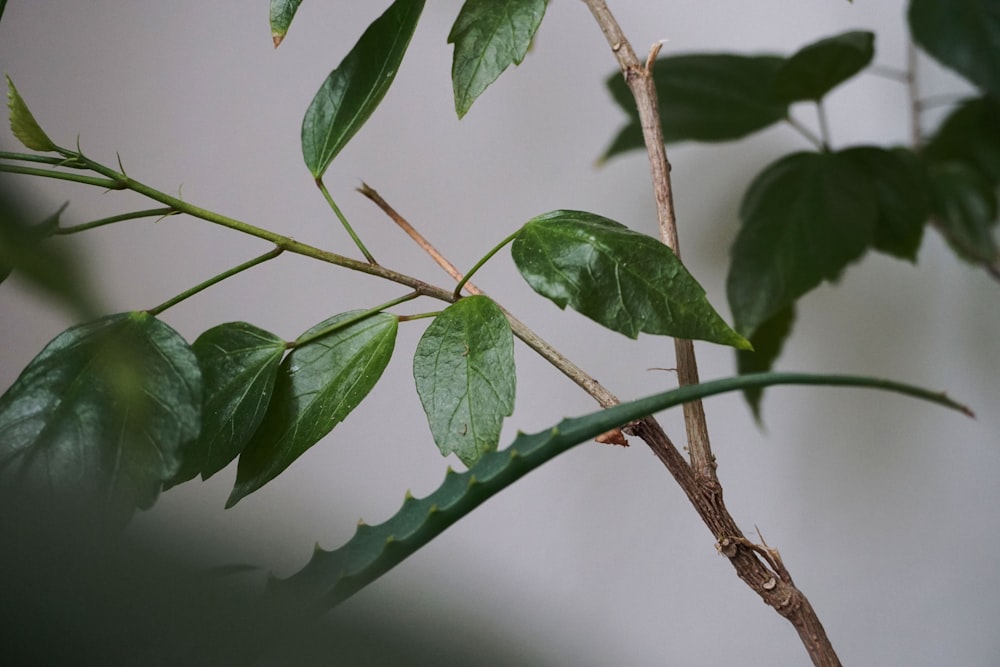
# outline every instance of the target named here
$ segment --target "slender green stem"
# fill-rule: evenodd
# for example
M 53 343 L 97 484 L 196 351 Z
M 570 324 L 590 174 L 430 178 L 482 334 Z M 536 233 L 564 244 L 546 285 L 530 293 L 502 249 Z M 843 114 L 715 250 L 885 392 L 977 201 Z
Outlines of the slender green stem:
M 789 115 L 784 118 L 785 121 L 818 149 L 822 150 L 824 146 L 823 142 L 820 138 L 792 116 Z
M 125 189 L 125 186 L 116 180 L 112 180 L 99 178 L 72 173 L 68 173 L 45 169 L 41 169 L 0 163 L 0 172 L 22 174 L 75 182 L 113 190 L 118 189 Z
M 56 229 L 54 233 L 58 235 L 67 235 L 77 233 L 117 222 L 150 217 L 163 217 L 176 214 L 176 210 L 170 207 L 161 207 L 122 214 L 101 219 L 68 227 L 63 227 Z
M 442 311 L 433 311 L 429 312 L 421 313 L 409 315 L 404 315 L 398 316 L 398 320 L 401 322 L 432 318 L 440 315 Z
M 276 248 L 258 257 L 230 269 L 181 293 L 165 302 L 145 312 L 155 316 L 175 305 L 226 279 L 276 257 L 284 251 L 281 247 Z
M 311 335 L 286 344 L 286 348 L 291 349 L 305 345 L 327 336 L 335 332 L 346 328 L 354 324 L 394 306 L 414 299 L 422 295 L 419 292 L 415 291 L 408 294 L 389 301 L 373 308 L 359 313 L 352 317 L 340 321 Z
M 41 155 L 30 153 L 18 153 L 14 152 L 0 151 L 0 159 L 13 160 L 40 163 L 54 165 L 60 165 L 65 163 L 65 159 L 45 155 Z
M 373 265 L 377 263 L 373 256 L 364 245 L 360 238 L 355 232 L 340 209 L 335 202 L 320 177 L 316 179 L 316 183 L 328 203 L 340 221 L 343 226 L 357 246 L 369 262 Z
M 461 279 L 458 283 L 453 293 L 454 297 L 458 299 L 464 286 L 478 270 L 498 252 L 504 247 L 513 241 L 522 230 L 518 229 L 499 243 L 477 262 Z
M 822 143 L 821 150 L 828 151 L 831 144 L 831 139 L 828 120 L 825 106 L 821 100 L 816 102 L 816 106 L 821 139 Z

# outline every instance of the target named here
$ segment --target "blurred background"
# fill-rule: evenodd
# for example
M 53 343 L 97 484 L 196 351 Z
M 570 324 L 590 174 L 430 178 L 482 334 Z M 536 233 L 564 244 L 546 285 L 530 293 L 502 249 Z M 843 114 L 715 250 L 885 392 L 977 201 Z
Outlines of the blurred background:
M 705 408 L 729 507 L 749 536 L 757 526 L 809 597 L 846 664 L 991 665 L 1000 661 L 1000 568 L 996 568 L 999 451 L 1000 284 L 957 260 L 935 232 L 928 231 L 916 266 L 874 253 L 805 298 L 778 369 L 873 374 L 945 390 L 977 411 L 977 421 L 888 393 L 810 388 L 768 390 L 761 430 L 739 395 L 710 399 Z M 793 629 L 740 582 L 667 472 L 639 440 L 630 448 L 584 445 L 527 476 L 333 613 L 332 619 L 403 617 L 413 635 L 442 639 L 455 664 L 490 664 L 496 646 L 505 646 L 522 665 L 722 665 L 788 665 L 808 662 Z M 304 3 L 282 48 L 272 49 L 265 2 L 87 2 L 10 2 L 0 24 L 0 61 L 50 138 L 112 165 L 117 153 L 130 176 L 193 203 L 337 252 L 357 254 L 304 167 L 298 142 L 302 116 L 317 88 L 387 3 Z M 597 168 L 596 160 L 625 119 L 603 86 L 616 64 L 585 5 L 575 0 L 552 0 L 530 56 L 491 87 L 461 122 L 453 111 L 447 34 L 462 2 L 429 2 L 400 72 L 382 106 L 327 171 L 324 182 L 380 263 L 446 286 L 448 278 L 355 189 L 364 179 L 460 267 L 466 267 L 532 216 L 561 207 L 593 211 L 655 236 L 655 217 L 645 156 L 635 152 Z M 407 490 L 420 497 L 437 488 L 448 464 L 434 446 L 414 389 L 410 361 L 426 319 L 401 325 L 395 356 L 378 387 L 348 419 L 267 487 L 223 511 L 236 468 L 173 489 L 132 521 L 127 536 L 195 567 L 249 563 L 284 577 L 306 564 L 315 543 L 330 549 L 349 539 L 359 518 L 377 524 L 396 512 Z M 698 51 L 787 54 L 814 40 L 852 29 L 876 30 L 876 64 L 902 68 L 907 48 L 903 1 L 763 0 L 754 3 L 633 0 L 609 3 L 638 51 L 667 38 L 664 54 Z M 123 222 L 64 240 L 79 249 L 106 313 L 153 307 L 186 288 L 267 250 L 267 244 L 191 218 Z M 374 305 L 404 293 L 400 287 L 287 254 L 170 309 L 162 318 L 190 340 L 221 321 L 245 320 L 290 339 L 331 314 Z M 683 257 L 718 309 L 728 316 L 724 285 L 738 202 L 752 174 L 783 153 L 810 148 L 791 128 L 779 126 L 736 144 L 670 147 Z M 669 340 L 646 335 L 633 342 L 534 295 L 502 252 L 475 282 L 625 400 L 673 387 L 673 354 Z M 828 104 L 834 146 L 904 143 L 911 132 L 905 92 L 900 84 L 865 73 L 831 94 Z M 0 287 L 0 385 L 6 389 L 45 343 L 74 322 L 72 315 L 14 276 Z M 501 443 L 597 407 L 574 385 L 519 344 L 517 405 Z M 64 225 L 149 207 L 139 196 L 17 176 L 3 177 L 45 217 L 69 200 Z M 701 376 L 706 380 L 734 373 L 734 356 L 729 349 L 698 343 Z M 961 83 L 922 57 L 919 72 L 925 94 L 962 92 Z M 683 441 L 680 412 L 662 417 L 670 435 Z M 815 128 L 814 110 L 804 105 L 794 115 Z M 22 150 L 5 131 L 0 150 Z M 419 301 L 395 312 L 437 309 Z

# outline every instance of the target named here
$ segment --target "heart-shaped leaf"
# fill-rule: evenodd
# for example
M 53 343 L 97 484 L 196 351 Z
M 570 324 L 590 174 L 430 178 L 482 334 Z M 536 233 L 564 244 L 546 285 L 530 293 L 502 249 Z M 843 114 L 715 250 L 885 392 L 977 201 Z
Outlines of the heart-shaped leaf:
M 802 48 L 787 60 L 776 74 L 771 91 L 776 98 L 787 103 L 805 100 L 818 101 L 835 87 L 864 69 L 871 61 L 874 55 L 874 34 L 866 31 L 852 31 L 818 41 Z
M 262 421 L 271 398 L 280 362 L 285 352 L 285 342 L 275 335 L 245 322 L 233 322 L 219 325 L 203 333 L 191 346 L 202 372 L 203 384 L 203 421 L 199 439 L 185 450 L 182 470 L 172 479 L 172 484 L 177 484 L 199 475 L 207 479 L 233 461 L 246 445 Z
M 397 317 L 382 312 L 357 321 L 363 310 L 336 315 L 301 335 L 299 341 L 310 341 L 294 349 L 281 363 L 272 397 L 262 424 L 240 455 L 236 484 L 227 502 L 230 507 L 274 478 L 342 421 L 368 394 L 380 378 L 392 354 L 398 326 Z M 315 335 L 332 328 L 333 332 L 314 340 Z
M 941 63 L 953 69 L 995 97 L 1000 98 L 1000 7 L 995 0 L 911 0 L 908 16 L 911 33 L 916 42 Z
M 424 6 L 426 0 L 396 0 L 382 15 L 373 22 L 337 68 L 332 71 L 320 88 L 307 110 L 302 125 L 301 141 L 305 163 L 314 177 L 319 179 L 336 156 L 370 117 L 386 94 L 399 68 Z
M 954 161 L 929 165 L 931 204 L 935 217 L 949 243 L 959 256 L 970 262 L 995 266 L 1000 265 L 1000 250 L 992 230 L 997 225 L 998 205 L 995 187 L 980 172 L 965 164 Z
M 147 313 L 135 312 L 114 315 L 69 329 L 55 338 L 29 364 L 11 388 L 0 399 L 0 485 L 8 490 L 12 485 L 49 496 L 55 510 L 70 512 L 100 510 L 114 523 L 125 523 L 135 509 L 152 507 L 164 482 L 174 476 L 181 464 L 181 448 L 198 437 L 201 413 L 201 378 L 196 358 L 184 340 L 174 330 Z
M 734 242 L 727 284 L 727 291 L 737 330 L 745 336 L 752 336 L 756 329 L 824 280 L 835 280 L 847 264 L 859 258 L 871 243 L 878 216 L 878 207 L 874 187 L 850 159 L 835 153 L 795 153 L 772 164 L 756 177 L 744 197 L 740 211 L 742 226 Z
M 749 342 L 730 328 L 708 302 L 703 289 L 669 248 L 653 238 L 632 231 L 612 220 L 587 212 L 560 210 L 538 216 L 525 224 L 512 245 L 512 255 L 519 271 L 533 289 L 563 309 L 567 305 L 606 327 L 635 339 L 640 332 L 703 340 L 748 349 Z
M 17 90 L 12 80 L 7 75 L 8 93 L 8 103 L 11 129 L 15 137 L 28 149 L 43 152 L 55 151 L 57 147 L 40 127 Z
M 464 116 L 478 97 L 512 64 L 520 65 L 544 16 L 547 0 L 466 0 L 448 36 L 448 43 L 455 45 L 452 69 L 452 77 L 456 111 L 459 118 Z
M 270 5 L 270 25 L 274 47 L 277 48 L 283 40 L 297 11 L 302 0 L 271 0 Z
M 497 448 L 504 418 L 513 413 L 516 384 L 512 334 L 508 321 L 497 305 L 486 296 L 469 296 L 453 304 L 435 318 L 422 337 L 416 349 L 413 362 L 413 372 L 418 393 L 436 443 L 444 456 L 454 452 L 465 465 L 471 466 L 484 454 Z

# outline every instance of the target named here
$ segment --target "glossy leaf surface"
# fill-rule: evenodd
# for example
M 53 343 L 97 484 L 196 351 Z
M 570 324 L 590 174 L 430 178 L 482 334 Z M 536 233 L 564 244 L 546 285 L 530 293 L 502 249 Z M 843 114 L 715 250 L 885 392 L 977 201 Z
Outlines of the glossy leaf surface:
M 937 130 L 927 144 L 922 154 L 927 160 L 937 163 L 954 161 L 963 162 L 976 169 L 995 184 L 1000 182 L 1000 101 L 985 97 L 965 100 L 953 110 Z
M 305 163 L 314 177 L 319 179 L 335 157 L 370 117 L 386 94 L 399 68 L 424 6 L 424 0 L 396 0 L 382 15 L 373 22 L 337 68 L 332 71 L 320 88 L 307 110 L 302 125 L 302 147 Z
M 283 40 L 297 11 L 302 0 L 271 0 L 270 5 L 270 25 L 273 42 L 275 47 L 278 47 Z
M 296 459 L 326 435 L 362 401 L 376 384 L 389 361 L 394 347 L 398 324 L 397 317 L 382 313 L 349 324 L 323 337 L 296 348 L 281 363 L 272 397 L 262 424 L 240 455 L 236 484 L 227 503 L 231 506 L 276 477 Z M 303 341 L 335 325 L 355 319 L 362 311 L 337 315 L 313 327 L 298 339 Z
M 998 220 L 998 205 L 995 187 L 980 172 L 962 163 L 948 162 L 929 166 L 931 203 L 936 219 L 941 226 L 949 243 L 959 256 L 974 263 L 1000 266 L 1000 249 L 994 235 L 994 229 Z
M 878 206 L 874 188 L 851 160 L 837 153 L 795 153 L 773 163 L 755 178 L 743 199 L 740 210 L 741 226 L 733 245 L 727 290 L 738 332 L 751 337 L 758 327 L 825 280 L 835 280 L 847 264 L 859 258 L 871 243 L 878 218 Z
M 413 372 L 417 389 L 435 441 L 443 456 L 454 452 L 465 465 L 472 466 L 484 454 L 497 448 L 504 418 L 513 413 L 516 384 L 512 333 L 507 319 L 494 302 L 485 296 L 471 296 L 459 300 L 437 316 L 421 338 L 414 355 Z
M 38 151 L 47 152 L 56 150 L 55 145 L 40 127 L 17 90 L 12 80 L 7 75 L 8 93 L 8 104 L 10 119 L 10 126 L 13 134 L 27 149 Z
M 874 33 L 862 31 L 853 31 L 824 39 L 804 47 L 788 59 L 775 77 L 772 92 L 779 99 L 789 103 L 804 100 L 818 101 L 834 88 L 864 69 L 871 61 L 874 55 Z
M 200 474 L 205 480 L 237 458 L 262 421 L 271 398 L 280 363 L 285 351 L 284 341 L 275 335 L 244 322 L 233 322 L 219 325 L 205 332 L 191 345 L 202 372 L 204 397 L 202 429 L 199 439 L 185 451 L 182 471 L 172 481 L 176 484 Z
M 547 0 L 466 0 L 448 36 L 448 43 L 455 45 L 452 69 L 452 79 L 456 111 L 460 119 L 466 114 L 476 99 L 512 64 L 519 65 L 523 60 L 545 13 Z
M 703 340 L 744 348 L 750 344 L 727 325 L 709 303 L 702 288 L 668 247 L 653 238 L 632 231 L 612 220 L 588 212 L 559 210 L 539 216 L 526 223 L 512 245 L 512 255 L 519 271 L 532 288 L 561 308 L 570 307 L 608 328 L 635 339 L 640 332 Z
M 911 32 L 916 42 L 942 64 L 953 69 L 994 96 L 1000 99 L 1000 4 L 993 0 L 912 0 L 909 7 L 908 17 Z
M 359 524 L 353 537 L 337 550 L 327 551 L 317 548 L 305 568 L 290 578 L 272 582 L 272 592 L 295 604 L 324 607 L 334 606 L 347 599 L 394 567 L 492 496 L 556 456 L 615 427 L 674 406 L 727 392 L 784 384 L 822 385 L 867 387 L 902 393 L 970 414 L 968 409 L 940 394 L 891 381 L 852 376 L 827 376 L 786 373 L 767 373 L 734 377 L 683 387 L 572 419 L 565 419 L 551 429 L 530 435 L 520 434 L 506 450 L 487 453 L 470 471 L 459 473 L 449 470 L 442 485 L 427 497 L 417 498 L 408 495 L 399 511 L 385 522 L 377 525 Z
M 125 522 L 135 509 L 152 507 L 163 485 L 180 468 L 182 447 L 199 436 L 201 410 L 201 378 L 196 358 L 184 340 L 174 330 L 147 313 L 136 312 L 114 315 L 69 329 L 55 338 L 29 364 L 11 388 L 0 399 L 0 485 L 24 484 L 32 491 L 50 495 L 55 503 L 73 512 L 76 505 L 108 513 L 115 522 Z

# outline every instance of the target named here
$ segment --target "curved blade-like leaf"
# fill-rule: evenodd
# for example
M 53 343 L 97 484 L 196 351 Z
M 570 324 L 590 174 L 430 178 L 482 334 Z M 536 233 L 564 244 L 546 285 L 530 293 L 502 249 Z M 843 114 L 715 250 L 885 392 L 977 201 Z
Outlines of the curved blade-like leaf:
M 852 161 L 836 153 L 797 153 L 785 157 L 772 164 L 756 177 L 744 197 L 740 211 L 742 226 L 734 242 L 727 284 L 727 291 L 737 331 L 750 337 L 758 327 L 824 280 L 835 280 L 847 264 L 859 258 L 871 243 L 878 215 L 878 207 L 874 188 Z
M 274 478 L 342 421 L 368 394 L 380 378 L 392 354 L 398 326 L 398 319 L 391 314 L 380 313 L 352 323 L 294 349 L 281 364 L 272 397 L 263 422 L 240 455 L 236 484 L 227 502 L 229 508 Z M 304 333 L 298 340 L 304 341 L 323 331 L 356 318 L 362 311 L 353 311 L 332 317 Z
M 471 466 L 487 452 L 497 448 L 504 418 L 513 413 L 516 385 L 512 333 L 506 317 L 492 300 L 484 296 L 469 296 L 453 304 L 435 318 L 418 343 L 413 360 L 413 372 L 418 393 L 436 443 L 443 456 L 454 452 L 465 465 Z
M 384 97 L 395 77 L 421 14 L 426 0 L 396 0 L 382 15 L 373 22 L 337 68 L 332 71 L 320 88 L 307 110 L 302 125 L 301 141 L 305 163 L 314 177 L 319 179 L 335 157 L 369 118 Z
M 245 322 L 233 322 L 219 325 L 203 333 L 191 346 L 198 360 L 203 379 L 203 421 L 199 439 L 185 450 L 182 470 L 172 479 L 172 484 L 177 484 L 199 475 L 207 479 L 233 461 L 246 445 L 262 421 L 271 398 L 280 362 L 285 352 L 285 342 L 273 334 Z
M 283 40 L 288 30 L 298 8 L 303 0 L 271 0 L 270 5 L 270 26 L 274 47 L 277 48 Z
M 754 349 L 750 351 L 740 350 L 736 352 L 738 372 L 743 375 L 770 371 L 780 354 L 786 340 L 791 331 L 795 318 L 795 305 L 790 305 L 760 326 L 750 338 Z M 761 404 L 764 388 L 759 386 L 743 389 L 744 397 L 749 405 L 757 422 L 761 423 Z
M 936 218 L 947 240 L 958 255 L 970 262 L 995 266 L 1000 265 L 1000 249 L 992 231 L 998 220 L 998 204 L 994 186 L 979 172 L 966 164 L 955 162 L 947 162 L 929 165 L 931 206 Z
M 653 238 L 632 231 L 612 220 L 588 212 L 560 210 L 538 216 L 526 223 L 512 245 L 512 255 L 519 271 L 532 288 L 562 308 L 567 305 L 606 327 L 635 339 L 640 332 L 703 340 L 748 349 L 750 343 L 730 328 L 708 302 L 703 289 L 669 248 Z
M 15 137 L 26 147 L 31 150 L 46 152 L 55 151 L 57 147 L 40 127 L 17 90 L 11 78 L 7 75 L 8 93 L 8 104 L 11 130 Z
M 819 101 L 836 86 L 858 73 L 870 63 L 874 55 L 874 34 L 866 31 L 852 31 L 821 40 L 802 48 L 787 60 L 776 75 L 771 92 L 777 99 L 788 103 L 805 100 Z
M 452 77 L 456 111 L 459 118 L 464 116 L 478 97 L 512 64 L 520 65 L 544 16 L 547 0 L 466 0 L 448 36 L 448 43 L 455 45 L 452 70 Z
M 995 0 L 911 0 L 908 16 L 911 33 L 916 42 L 941 63 L 953 69 L 994 96 L 1000 97 L 1000 7 Z
M 1000 183 L 1000 101 L 987 97 L 967 99 L 955 108 L 940 126 L 925 147 L 921 155 L 932 163 L 956 161 L 964 162 L 978 170 L 995 184 Z
M 823 385 L 866 387 L 896 392 L 933 402 L 971 415 L 969 409 L 941 394 L 890 381 L 856 376 L 828 376 L 793 373 L 763 373 L 728 378 L 679 388 L 576 418 L 564 420 L 551 429 L 530 435 L 520 434 L 506 450 L 488 453 L 468 472 L 459 473 L 449 470 L 442 485 L 427 497 L 419 499 L 408 495 L 400 510 L 386 522 L 372 526 L 360 522 L 353 537 L 344 545 L 333 551 L 316 550 L 306 567 L 287 579 L 272 581 L 272 591 L 295 605 L 313 609 L 337 605 L 380 577 L 492 496 L 556 456 L 611 429 L 673 406 L 727 392 L 785 384 Z
M 163 483 L 179 470 L 182 446 L 198 437 L 201 412 L 201 378 L 196 358 L 184 340 L 174 330 L 147 313 L 137 312 L 109 316 L 65 331 L 48 344 L 0 399 L 0 487 L 24 483 L 30 491 L 50 495 L 57 510 L 98 509 L 108 513 L 115 522 L 128 520 L 135 508 L 148 508 L 155 502 Z
M 874 187 L 878 206 L 878 217 L 873 236 L 873 247 L 879 251 L 914 262 L 921 243 L 924 227 L 930 212 L 925 168 L 913 152 L 904 148 L 890 149 L 868 146 L 846 149 L 841 155 L 852 162 L 869 180 Z
M 785 61 L 781 56 L 745 56 L 730 54 L 695 54 L 661 58 L 654 64 L 654 75 L 665 142 L 670 143 L 688 140 L 712 142 L 738 139 L 763 129 L 781 120 L 787 115 L 788 105 L 772 96 L 771 89 L 775 76 Z M 635 102 L 620 72 L 608 78 L 607 85 L 615 100 L 631 116 L 631 122 L 604 154 L 603 160 L 630 149 L 644 148 Z

